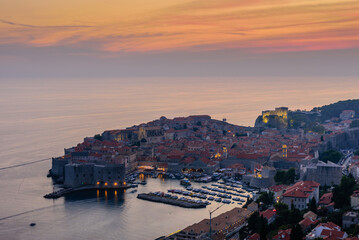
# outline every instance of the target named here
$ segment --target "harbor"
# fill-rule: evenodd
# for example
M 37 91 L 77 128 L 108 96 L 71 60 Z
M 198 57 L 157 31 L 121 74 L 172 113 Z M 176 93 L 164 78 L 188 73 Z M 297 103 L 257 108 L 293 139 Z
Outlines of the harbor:
M 242 183 L 231 178 L 224 178 L 224 180 L 213 181 L 204 183 L 196 181 L 191 182 L 191 180 L 186 178 L 184 180 L 183 176 L 179 176 L 178 179 L 171 179 L 167 181 L 176 181 L 181 186 L 178 188 L 171 188 L 166 191 L 158 191 L 146 193 L 139 193 L 137 198 L 150 201 L 174 205 L 176 206 L 188 208 L 197 208 L 198 206 L 205 207 L 209 205 L 222 203 L 227 205 L 234 204 L 240 207 L 246 203 L 248 199 L 253 197 L 258 192 L 242 184 Z M 144 183 L 146 178 L 157 178 L 152 176 L 159 176 L 156 173 L 152 174 L 134 173 L 126 179 L 131 181 L 138 186 L 138 183 Z M 161 175 L 161 179 L 164 180 L 164 175 Z M 136 181 L 138 177 L 142 182 Z

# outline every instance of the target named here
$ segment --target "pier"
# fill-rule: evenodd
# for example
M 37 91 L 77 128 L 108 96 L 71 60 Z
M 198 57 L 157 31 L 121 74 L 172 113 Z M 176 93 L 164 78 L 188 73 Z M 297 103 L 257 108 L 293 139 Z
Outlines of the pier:
M 143 194 L 138 194 L 137 198 L 154 202 L 158 202 L 172 205 L 187 208 L 205 208 L 206 206 L 206 204 L 202 203 L 198 203 L 186 201 L 184 200 L 174 199 L 162 196 L 158 196 L 154 194 L 148 193 L 141 193 Z
M 82 191 L 97 190 L 122 190 L 132 188 L 137 186 L 131 184 L 129 185 L 114 187 L 101 187 L 89 185 L 85 186 L 78 187 L 68 188 L 61 189 L 48 194 L 44 195 L 44 198 L 52 199 L 56 199 L 69 194 Z

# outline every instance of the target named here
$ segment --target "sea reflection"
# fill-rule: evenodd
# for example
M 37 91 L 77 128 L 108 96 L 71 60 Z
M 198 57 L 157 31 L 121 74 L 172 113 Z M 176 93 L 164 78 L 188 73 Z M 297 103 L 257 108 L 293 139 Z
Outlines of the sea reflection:
M 74 193 L 67 195 L 64 197 L 65 201 L 65 205 L 67 203 L 80 202 L 86 200 L 90 201 L 94 200 L 99 203 L 104 203 L 112 205 L 122 205 L 125 200 L 126 190 L 115 190 L 111 189 L 109 190 L 99 189 L 97 190 L 88 190 Z

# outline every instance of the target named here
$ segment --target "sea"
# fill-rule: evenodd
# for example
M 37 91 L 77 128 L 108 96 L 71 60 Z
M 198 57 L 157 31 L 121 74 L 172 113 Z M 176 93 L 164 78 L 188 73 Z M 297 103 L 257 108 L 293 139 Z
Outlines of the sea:
M 168 118 L 200 114 L 208 114 L 213 118 L 244 126 L 253 126 L 256 118 L 264 110 L 285 106 L 293 110 L 300 109 L 310 110 L 314 107 L 320 106 L 342 100 L 359 98 L 359 79 L 354 77 L 341 78 L 329 77 L 284 78 L 264 77 L 260 78 L 134 78 L 100 79 L 0 79 L 0 239 L 8 240 L 15 239 L 43 240 L 52 239 L 98 239 L 145 240 L 165 236 L 209 217 L 209 210 L 214 209 L 218 206 L 213 204 L 204 209 L 186 209 L 137 199 L 136 194 L 141 192 L 162 191 L 173 188 L 180 188 L 178 180 L 148 179 L 146 185 L 140 185 L 137 193 L 125 192 L 93 192 L 77 194 L 53 200 L 46 199 L 42 196 L 54 190 L 52 180 L 46 176 L 51 166 L 51 157 L 62 156 L 64 148 L 73 146 L 82 141 L 84 137 L 95 135 L 109 129 L 119 129 L 147 122 L 164 116 Z M 233 203 L 222 207 L 215 212 L 214 216 L 239 206 Z M 29 223 L 37 223 L 32 228 Z

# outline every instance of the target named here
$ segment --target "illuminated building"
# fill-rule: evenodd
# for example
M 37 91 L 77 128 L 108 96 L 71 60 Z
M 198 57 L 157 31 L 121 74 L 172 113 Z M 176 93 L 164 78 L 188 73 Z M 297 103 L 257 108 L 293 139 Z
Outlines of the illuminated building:
M 282 146 L 282 156 L 283 158 L 287 158 L 287 146 L 288 145 L 284 144 Z

